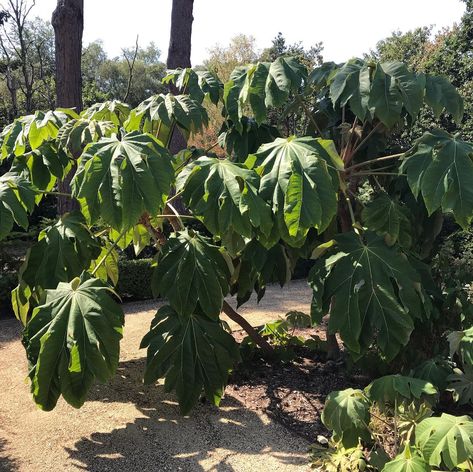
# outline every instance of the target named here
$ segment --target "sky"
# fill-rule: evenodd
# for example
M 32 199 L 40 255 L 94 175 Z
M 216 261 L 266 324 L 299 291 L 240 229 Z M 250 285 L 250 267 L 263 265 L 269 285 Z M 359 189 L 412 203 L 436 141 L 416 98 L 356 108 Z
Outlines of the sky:
M 396 30 L 407 31 L 419 26 L 432 25 L 438 30 L 459 21 L 464 10 L 464 4 L 458 0 L 325 0 L 195 0 L 192 51 L 192 65 L 200 64 L 208 56 L 208 49 L 217 44 L 226 45 L 233 36 L 241 33 L 255 36 L 258 48 L 268 47 L 278 32 L 282 32 L 289 44 L 301 40 L 306 48 L 320 41 L 324 43 L 324 60 L 340 62 L 367 52 L 376 45 L 377 41 L 389 35 Z M 153 40 L 162 52 L 162 60 L 166 58 L 169 35 L 172 0 L 84 0 L 85 5 L 84 34 L 84 44 L 99 39 L 103 40 L 106 51 L 112 56 L 119 55 L 122 47 L 134 47 L 137 34 L 142 47 Z M 58 0 L 37 0 L 32 14 L 49 20 Z

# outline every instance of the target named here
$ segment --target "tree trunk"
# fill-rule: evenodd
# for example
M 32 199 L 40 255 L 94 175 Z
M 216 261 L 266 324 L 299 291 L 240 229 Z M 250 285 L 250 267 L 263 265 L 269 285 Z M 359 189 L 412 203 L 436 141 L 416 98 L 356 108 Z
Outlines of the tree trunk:
M 167 69 L 186 68 L 191 67 L 191 46 L 193 15 L 193 8 L 194 0 L 173 0 L 171 19 L 171 27 L 170 38 L 167 61 Z M 187 143 L 185 138 L 176 126 L 172 133 L 169 146 L 170 151 L 174 154 L 187 147 Z M 175 87 L 171 86 L 170 89 L 173 94 L 180 93 Z
M 82 108 L 82 84 L 81 63 L 82 47 L 84 0 L 57 0 L 57 6 L 52 15 L 52 23 L 55 32 L 56 84 L 56 107 L 69 108 L 74 108 L 79 112 Z M 58 197 L 58 213 L 61 215 L 78 207 L 76 200 L 63 197 Z M 70 182 L 75 172 L 75 166 L 70 173 L 58 185 L 58 190 L 63 193 L 70 193 Z
M 55 32 L 56 62 L 56 106 L 60 107 L 75 108 L 79 112 L 82 108 L 82 86 L 81 63 L 82 46 L 83 24 L 84 0 L 58 0 L 57 6 L 52 15 L 52 23 Z

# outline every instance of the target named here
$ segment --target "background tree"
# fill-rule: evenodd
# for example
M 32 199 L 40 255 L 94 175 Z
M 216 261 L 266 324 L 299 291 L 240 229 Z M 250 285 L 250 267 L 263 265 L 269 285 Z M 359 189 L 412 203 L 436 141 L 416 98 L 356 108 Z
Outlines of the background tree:
M 54 108 L 54 38 L 49 24 L 39 18 L 29 19 L 36 2 L 24 0 L 10 0 L 2 6 L 4 12 L 0 27 L 0 73 L 3 77 L 3 114 L 6 119 L 21 113 L 30 113 L 36 108 Z

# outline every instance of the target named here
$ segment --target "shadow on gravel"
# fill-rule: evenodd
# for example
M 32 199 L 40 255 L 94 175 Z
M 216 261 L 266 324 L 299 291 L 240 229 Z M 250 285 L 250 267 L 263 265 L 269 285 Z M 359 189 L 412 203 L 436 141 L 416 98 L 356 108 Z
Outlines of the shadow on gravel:
M 283 429 L 272 424 L 265 424 L 259 416 L 232 397 L 225 397 L 219 409 L 202 403 L 187 417 L 180 416 L 174 395 L 166 394 L 161 386 L 144 386 L 141 381 L 144 364 L 144 358 L 121 363 L 116 377 L 109 385 L 99 386 L 93 390 L 90 400 L 117 403 L 117 416 L 121 403 L 133 403 L 143 415 L 125 426 L 106 433 L 97 432 L 76 442 L 73 448 L 67 450 L 75 466 L 87 471 L 142 472 L 170 471 L 199 472 L 203 471 L 224 472 L 238 472 L 242 470 L 267 470 L 245 464 L 251 455 L 261 455 L 262 460 L 269 455 L 276 456 L 283 469 L 284 464 L 306 464 L 305 452 L 309 444 L 302 440 L 295 444 L 287 439 Z M 238 459 L 244 469 L 234 469 L 232 458 L 239 455 L 245 456 Z M 218 449 L 218 456 L 223 459 L 217 464 L 209 465 Z M 298 449 L 301 455 L 294 456 Z
M 0 438 L 0 472 L 13 472 L 17 470 L 18 470 L 17 464 L 15 459 L 12 458 L 8 455 L 5 452 L 6 441 L 4 439 Z

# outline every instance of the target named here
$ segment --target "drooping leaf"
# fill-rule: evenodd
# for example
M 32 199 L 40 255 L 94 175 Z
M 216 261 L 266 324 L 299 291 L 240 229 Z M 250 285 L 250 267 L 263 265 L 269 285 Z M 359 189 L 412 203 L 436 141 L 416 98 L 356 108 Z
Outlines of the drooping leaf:
M 70 118 L 77 115 L 72 110 L 64 109 L 44 112 L 38 111 L 33 115 L 28 115 L 17 119 L 10 125 L 4 128 L 0 136 L 0 140 L 2 144 L 0 160 L 10 155 L 20 156 L 28 150 L 34 150 L 38 148 L 47 141 L 53 140 L 57 137 L 58 131 Z
M 257 229 L 267 236 L 271 232 L 272 226 L 271 208 L 258 194 L 260 179 L 258 174 L 242 165 L 234 163 L 228 160 L 206 157 L 200 157 L 188 169 L 180 174 L 177 184 L 177 191 L 183 191 L 183 200 L 194 215 L 201 217 L 204 224 L 214 235 L 220 236 L 227 247 L 231 248 L 229 242 L 237 235 L 247 238 L 252 238 Z
M 357 58 L 349 61 L 335 72 L 331 74 L 330 85 L 330 98 L 335 106 L 344 107 L 348 104 L 353 113 L 361 120 L 364 120 L 368 112 L 367 102 L 362 103 L 360 89 L 360 72 L 367 69 L 363 62 Z M 370 84 L 368 76 L 368 80 L 364 87 L 369 89 Z
M 400 119 L 403 106 L 401 94 L 394 78 L 383 70 L 382 65 L 378 63 L 375 67 L 372 79 L 371 88 L 369 94 L 368 105 L 370 108 L 372 115 L 377 117 L 381 122 L 389 128 L 392 128 Z
M 168 71 L 167 75 L 162 82 L 168 84 L 173 83 L 180 92 L 188 94 L 191 98 L 201 103 L 205 96 L 215 105 L 219 102 L 223 89 L 223 84 L 217 76 L 209 71 L 195 71 L 190 68 L 183 69 L 177 69 Z
M 81 117 L 91 121 L 111 122 L 115 125 L 119 127 L 123 126 L 127 119 L 130 113 L 130 106 L 118 100 L 111 100 L 92 105 L 81 113 Z
M 249 157 L 247 165 L 254 168 L 261 174 L 260 195 L 272 205 L 273 212 L 279 216 L 279 220 L 285 227 L 282 236 L 287 232 L 287 239 L 304 239 L 310 228 L 316 228 L 320 234 L 327 228 L 337 211 L 337 200 L 338 178 L 336 183 L 329 172 L 329 166 L 334 169 L 332 142 L 318 139 L 289 137 L 288 139 L 278 138 L 272 143 L 264 144 L 255 155 Z
M 424 134 L 407 154 L 401 166 L 401 172 L 406 173 L 409 185 L 415 196 L 422 195 L 429 215 L 438 209 L 447 212 L 452 212 L 456 220 L 462 227 L 467 228 L 473 217 L 473 146 L 442 130 L 434 130 Z
M 441 391 L 445 390 L 447 386 L 447 379 L 452 373 L 452 367 L 448 362 L 441 358 L 436 358 L 425 361 L 414 369 L 411 376 L 420 379 L 428 380 L 431 383 Z
M 460 123 L 463 117 L 464 107 L 462 97 L 454 86 L 449 82 L 447 78 L 439 76 L 426 75 L 425 97 L 425 101 L 432 109 L 436 117 L 438 118 L 444 110 L 451 115 L 456 122 Z
M 208 117 L 206 109 L 202 106 L 199 100 L 196 100 L 188 95 L 159 94 L 148 98 L 131 111 L 130 117 L 125 125 L 128 131 L 141 130 L 155 134 L 160 139 L 164 142 L 169 139 L 169 135 L 174 121 L 186 134 L 198 132 L 208 125 Z
M 354 356 L 363 353 L 375 339 L 380 350 L 388 360 L 393 359 L 402 347 L 407 344 L 414 326 L 413 319 L 417 317 L 428 316 L 429 304 L 424 303 L 428 295 L 421 288 L 419 275 L 397 246 L 388 247 L 380 237 L 368 232 L 363 238 L 352 232 L 336 236 L 337 245 L 315 264 L 310 274 L 309 279 L 314 292 L 312 307 L 313 322 L 319 322 L 325 314 L 330 312 L 329 333 L 339 332 L 344 343 Z
M 463 373 L 460 369 L 454 369 L 453 373 L 447 378 L 449 383 L 448 388 L 454 392 L 454 396 L 459 405 L 473 405 L 473 368 L 469 366 L 465 366 Z
M 423 75 L 417 75 L 413 72 L 409 71 L 407 67 L 404 63 L 395 61 L 382 63 L 382 68 L 384 72 L 392 77 L 399 92 L 401 94 L 403 106 L 409 114 L 413 120 L 417 117 L 422 106 L 424 97 L 425 79 Z
M 110 137 L 113 131 L 117 131 L 117 125 L 110 121 L 91 120 L 83 118 L 71 120 L 61 127 L 58 132 L 57 141 L 61 147 L 75 157 L 79 156 L 88 144 L 99 141 L 102 137 Z
M 58 180 L 63 178 L 65 174 L 67 174 L 71 167 L 71 162 L 65 152 L 49 141 L 31 151 L 27 152 L 19 156 L 14 159 L 12 168 L 17 172 L 28 176 L 28 178 L 34 186 L 43 191 L 51 191 Z M 43 194 L 39 193 L 36 197 L 36 204 L 42 199 Z
M 230 272 L 227 262 L 217 246 L 213 245 L 210 240 L 191 230 L 176 233 L 169 238 L 162 250 L 152 282 L 153 292 L 156 295 L 160 294 L 168 299 L 171 307 L 182 316 L 190 316 L 195 312 L 198 302 L 204 314 L 213 318 L 218 317 L 222 307 L 224 296 L 228 293 Z
M 72 187 L 74 196 L 85 201 L 88 214 L 92 223 L 100 217 L 115 229 L 120 230 L 127 229 L 135 225 L 145 211 L 155 216 L 163 207 L 165 197 L 168 193 L 174 172 L 169 151 L 163 147 L 151 136 L 146 134 L 128 133 L 121 140 L 116 137 L 102 138 L 99 142 L 89 145 L 79 160 L 77 172 L 72 183 Z
M 12 173 L 6 173 L 0 177 L 0 240 L 6 237 L 12 229 L 15 222 L 20 226 L 27 230 L 29 224 L 28 215 L 34 210 L 36 192 L 29 182 L 19 175 Z
M 341 442 L 345 448 L 355 447 L 358 443 L 360 439 L 369 439 L 370 435 L 368 427 L 370 421 L 369 402 L 362 391 L 350 388 L 345 390 L 330 393 L 327 397 L 321 419 L 325 426 L 334 432 L 334 439 Z
M 387 463 L 382 470 L 382 472 L 430 472 L 431 468 L 418 453 L 417 451 L 411 451 L 411 446 L 407 443 L 402 453 L 398 455 L 395 459 Z
M 382 377 L 375 380 L 365 389 L 367 395 L 371 400 L 376 402 L 380 405 L 390 404 L 391 405 L 423 399 L 423 400 L 432 402 L 438 394 L 438 390 L 429 382 L 425 380 L 408 377 L 397 374 Z
M 147 363 L 144 380 L 148 385 L 165 376 L 165 387 L 166 391 L 176 390 L 182 414 L 187 414 L 199 399 L 200 395 L 204 392 L 208 400 L 218 405 L 228 378 L 229 371 L 240 357 L 237 345 L 233 337 L 223 329 L 218 320 L 208 318 L 203 315 L 194 313 L 189 316 L 179 316 L 170 306 L 165 306 L 159 309 L 151 325 L 150 332 L 142 339 L 141 348 L 147 348 Z
M 290 92 L 297 92 L 303 83 L 307 76 L 306 68 L 294 58 L 286 57 L 281 57 L 272 63 L 262 62 L 248 66 L 237 67 L 232 73 L 229 80 L 224 86 L 224 92 L 223 99 L 228 116 L 238 131 L 242 133 L 243 129 L 240 121 L 243 115 L 243 109 L 245 105 L 249 105 L 256 121 L 259 125 L 266 120 L 267 108 L 281 106 L 287 99 Z
M 97 279 L 91 278 L 86 274 L 67 283 L 59 283 L 56 289 L 47 291 L 45 303 L 34 310 L 32 317 L 25 329 L 23 339 L 30 365 L 31 390 L 35 401 L 41 409 L 48 411 L 54 408 L 61 394 L 68 403 L 77 408 L 83 405 L 88 391 L 95 380 L 102 382 L 109 380 L 115 372 L 119 362 L 119 342 L 122 337 L 122 329 L 124 318 L 122 310 L 110 295 L 110 288 Z
M 258 148 L 263 144 L 271 142 L 281 135 L 275 127 L 263 124 L 259 126 L 254 119 L 243 116 L 241 120 L 241 128 L 239 132 L 230 120 L 225 124 L 223 130 L 219 136 L 219 145 L 224 148 L 234 161 L 239 162 L 244 162 L 247 158 L 249 154 L 257 152 Z
M 261 300 L 265 293 L 266 285 L 273 282 L 277 282 L 281 287 L 288 283 L 291 278 L 291 267 L 289 259 L 283 244 L 277 244 L 268 249 L 262 246 L 257 240 L 253 239 L 245 247 L 241 254 L 233 276 L 233 281 L 231 293 L 237 295 L 237 305 L 239 306 L 248 301 L 253 291 L 257 293 L 257 302 Z
M 443 463 L 450 471 L 467 460 L 473 458 L 473 420 L 468 416 L 453 416 L 445 413 L 438 417 L 432 417 L 424 420 L 416 427 L 415 431 L 416 445 L 429 465 L 438 467 Z
M 17 318 L 25 320 L 25 314 L 28 310 L 30 297 L 34 297 L 37 303 L 43 290 L 55 288 L 59 282 L 68 282 L 80 275 L 83 271 L 88 269 L 92 261 L 98 257 L 101 251 L 99 244 L 91 234 L 86 225 L 84 217 L 78 212 L 64 214 L 54 225 L 46 228 L 40 232 L 37 243 L 30 248 L 19 274 L 19 285 L 15 290 L 13 295 L 16 300 L 15 305 Z
M 473 327 L 472 327 L 463 331 L 454 331 L 450 333 L 447 337 L 450 347 L 450 355 L 453 359 L 454 354 L 458 354 L 463 364 L 473 368 Z
M 410 216 L 408 209 L 393 199 L 386 193 L 382 194 L 366 205 L 362 213 L 363 223 L 372 231 L 384 236 L 387 244 L 392 245 L 398 242 L 403 247 L 409 248 L 412 244 Z

